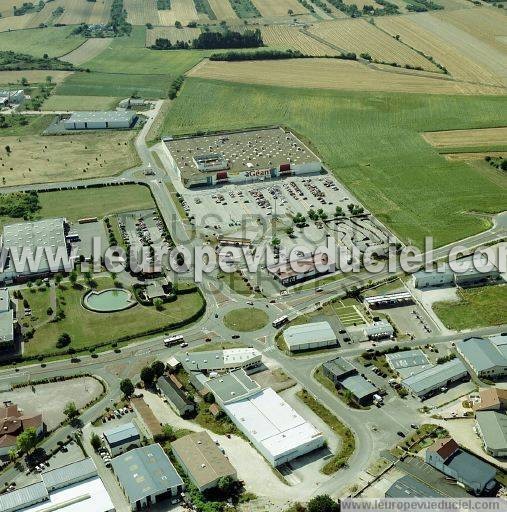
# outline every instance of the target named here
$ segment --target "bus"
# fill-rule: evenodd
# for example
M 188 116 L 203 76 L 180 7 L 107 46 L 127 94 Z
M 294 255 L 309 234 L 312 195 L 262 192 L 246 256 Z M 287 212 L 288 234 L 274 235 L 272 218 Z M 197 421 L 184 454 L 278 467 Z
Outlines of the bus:
M 272 322 L 272 326 L 275 328 L 281 327 L 283 325 L 289 321 L 288 315 L 287 317 L 286 315 L 276 319 Z
M 164 345 L 167 347 L 175 345 L 183 342 L 184 340 L 183 336 L 181 335 L 175 335 L 164 339 Z

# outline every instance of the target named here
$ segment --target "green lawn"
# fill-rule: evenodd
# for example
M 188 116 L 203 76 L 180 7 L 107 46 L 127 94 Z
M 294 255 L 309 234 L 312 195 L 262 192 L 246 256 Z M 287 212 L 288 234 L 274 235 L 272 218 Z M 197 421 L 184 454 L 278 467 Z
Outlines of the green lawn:
M 162 328 L 175 322 L 183 321 L 197 312 L 203 304 L 202 296 L 198 292 L 180 295 L 176 301 L 165 304 L 162 311 L 158 311 L 153 307 L 146 307 L 137 305 L 127 310 L 113 313 L 95 313 L 84 308 L 81 303 L 86 289 L 78 290 L 67 285 L 65 289 L 57 291 L 58 302 L 65 312 L 65 318 L 58 322 L 46 324 L 37 329 L 33 339 L 25 345 L 25 352 L 27 356 L 57 351 L 55 344 L 60 334 L 66 331 L 72 338 L 71 344 L 61 350 L 63 355 L 71 347 L 77 350 L 92 345 L 113 340 L 124 336 L 140 334 L 152 329 Z M 113 288 L 112 278 L 107 277 L 97 279 L 98 289 Z M 29 301 L 30 295 L 25 292 L 25 296 Z
M 113 110 L 118 104 L 121 98 L 117 98 L 108 96 L 89 96 L 91 95 L 78 96 L 53 94 L 43 103 L 42 108 L 44 110 L 68 110 L 72 111 L 101 110 Z
M 438 302 L 433 305 L 433 309 L 442 321 L 448 328 L 453 329 L 460 330 L 492 325 L 498 325 L 507 323 L 507 309 L 505 306 L 507 303 L 507 285 L 504 284 L 466 289 L 459 291 L 460 300 L 455 302 Z
M 490 225 L 485 219 L 468 213 L 474 211 L 493 213 L 507 209 L 507 177 L 499 184 L 492 170 L 491 177 L 461 162 L 448 162 L 419 136 L 422 131 L 497 126 L 505 125 L 506 98 L 498 96 L 463 96 L 343 92 L 339 91 L 311 90 L 229 83 L 199 79 L 187 79 L 179 96 L 172 106 L 161 129 L 161 133 L 181 134 L 204 130 L 230 129 L 275 124 L 288 126 L 308 141 L 340 180 L 354 192 L 362 202 L 403 239 L 421 245 L 425 236 L 434 236 L 436 245 L 442 245 L 484 230 Z
M 154 204 L 149 189 L 143 186 L 135 185 L 125 185 L 121 186 L 69 190 L 40 193 L 39 198 L 41 209 L 38 213 L 38 218 L 46 218 L 64 216 L 71 222 L 81 218 L 95 216 L 100 218 L 113 213 L 153 208 Z
M 74 27 L 70 26 L 64 27 L 52 27 L 41 29 L 30 29 L 7 32 L 0 33 L 0 48 L 32 55 L 36 57 L 42 57 L 47 53 L 49 57 L 58 57 L 70 52 L 84 42 L 85 38 L 81 36 L 74 36 L 70 34 Z
M 9 116 L 6 120 L 9 126 L 0 129 L 0 137 L 5 136 L 14 136 L 37 135 L 41 134 L 45 130 L 54 117 L 50 115 L 31 115 L 29 116 Z M 22 120 L 28 124 L 21 124 L 21 120 Z
M 262 310 L 252 307 L 247 308 L 241 308 L 228 312 L 224 317 L 223 321 L 225 326 L 232 330 L 243 332 L 249 332 L 259 330 L 267 324 L 269 319 L 267 314 Z

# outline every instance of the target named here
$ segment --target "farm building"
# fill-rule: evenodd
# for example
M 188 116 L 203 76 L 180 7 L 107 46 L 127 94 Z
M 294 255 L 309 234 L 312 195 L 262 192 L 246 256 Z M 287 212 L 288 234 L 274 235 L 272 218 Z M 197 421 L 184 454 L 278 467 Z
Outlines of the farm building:
M 8 105 L 13 104 L 20 104 L 25 98 L 24 90 L 20 89 L 21 90 L 0 90 L 0 104 Z
M 326 362 L 322 365 L 322 369 L 325 376 L 333 382 L 338 389 L 346 390 L 351 393 L 354 401 L 361 405 L 366 405 L 372 402 L 376 393 L 377 395 L 378 389 L 361 375 L 353 365 L 341 357 L 338 357 Z
M 195 411 L 195 403 L 187 397 L 184 391 L 178 387 L 178 386 L 171 377 L 161 376 L 157 381 L 157 386 L 171 408 L 181 417 L 188 415 Z
M 475 456 L 462 450 L 456 442 L 451 438 L 446 438 L 437 441 L 426 450 L 425 459 L 427 463 L 447 476 L 454 479 L 461 485 L 468 489 L 471 489 L 477 496 L 491 492 L 496 487 L 496 469 Z
M 62 218 L 55 218 L 12 224 L 4 226 L 1 242 L 2 248 L 9 252 L 7 259 L 0 275 L 2 281 L 9 284 L 15 281 L 20 281 L 39 276 L 47 275 L 65 270 L 69 272 L 73 268 L 64 268 L 64 263 L 57 265 L 49 265 L 48 254 L 58 261 L 57 255 L 61 253 L 65 256 L 69 255 L 70 247 L 66 235 L 68 228 L 66 220 Z M 19 256 L 24 249 L 36 256 L 37 250 L 42 251 L 40 260 L 37 267 L 30 267 L 28 260 L 22 268 L 15 265 L 15 261 L 12 256 L 15 250 Z
M 315 322 L 307 324 L 297 325 L 289 327 L 283 331 L 283 336 L 288 349 L 292 352 L 335 346 L 338 342 L 337 337 L 331 326 L 328 322 Z
M 187 372 L 211 372 L 213 371 L 218 372 L 229 371 L 242 368 L 253 368 L 261 364 L 262 355 L 258 350 L 251 348 L 236 348 L 229 349 L 188 353 L 186 356 L 178 356 L 178 359 Z
M 237 476 L 236 471 L 232 465 L 212 439 L 207 432 L 202 431 L 187 435 L 171 443 L 171 448 L 175 457 L 196 487 L 202 492 L 202 491 L 216 487 L 219 481 L 222 477 L 230 477 L 236 480 Z
M 112 469 L 133 511 L 149 507 L 167 498 L 179 496 L 184 490 L 184 483 L 167 456 L 159 444 L 150 444 L 152 445 L 137 448 L 112 459 Z
M 454 359 L 445 363 L 433 366 L 406 378 L 402 382 L 403 386 L 413 395 L 421 399 L 427 398 L 439 392 L 442 388 L 446 388 L 453 383 L 468 379 L 469 376 L 465 366 L 459 359 Z
M 386 308 L 397 307 L 413 304 L 413 299 L 412 295 L 408 292 L 401 292 L 397 293 L 388 294 L 373 296 L 364 298 L 364 304 L 372 309 Z
M 105 431 L 103 435 L 106 446 L 113 457 L 126 451 L 132 446 L 136 447 L 140 446 L 140 434 L 135 425 L 131 422 L 129 422 L 118 426 L 112 429 Z
M 489 338 L 470 338 L 456 343 L 456 349 L 478 377 L 497 378 L 507 375 L 507 335 L 499 335 Z
M 130 128 L 137 119 L 137 115 L 131 111 L 105 111 L 101 112 L 95 111 L 85 111 L 81 112 L 75 112 L 68 118 L 63 120 L 63 124 L 66 130 L 108 129 Z
M 481 411 L 476 413 L 476 420 L 475 427 L 476 431 L 481 437 L 485 451 L 495 457 L 507 457 L 507 416 L 505 412 L 491 411 Z
M 413 350 L 401 351 L 389 354 L 386 354 L 386 361 L 392 370 L 398 373 L 403 378 L 405 378 L 418 373 L 432 366 L 431 365 L 427 357 L 421 349 L 415 349 Z
M 363 330 L 363 334 L 370 340 L 378 340 L 392 337 L 394 334 L 394 328 L 389 322 L 385 320 L 381 320 L 365 326 Z
M 292 133 L 280 128 L 268 128 L 257 130 L 224 133 L 202 136 L 191 136 L 178 138 L 166 137 L 162 139 L 166 153 L 172 166 L 186 187 L 201 186 L 212 186 L 225 183 L 247 183 L 300 174 L 320 173 L 322 167 L 320 159 Z
M 107 491 L 102 481 L 98 475 L 96 467 L 91 458 L 86 458 L 59 468 L 53 469 L 42 473 L 42 481 L 37 482 L 4 494 L 0 495 L 0 511 L 5 512 L 16 512 L 22 510 L 26 512 L 42 512 L 56 509 L 60 512 L 113 512 L 115 508 Z

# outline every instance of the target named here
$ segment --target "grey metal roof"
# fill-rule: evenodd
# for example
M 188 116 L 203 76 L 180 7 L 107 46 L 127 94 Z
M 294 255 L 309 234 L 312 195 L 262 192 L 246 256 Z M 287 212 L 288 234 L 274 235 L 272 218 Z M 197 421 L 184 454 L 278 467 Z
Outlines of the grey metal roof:
M 240 399 L 260 390 L 260 386 L 255 382 L 249 378 L 245 371 L 241 369 L 209 380 L 205 384 L 217 398 L 224 403 Z
M 253 348 L 242 347 L 237 348 L 221 350 L 194 352 L 188 353 L 188 355 L 178 356 L 177 357 L 187 371 L 206 371 L 221 370 L 227 368 L 237 368 L 243 366 L 247 366 L 256 360 L 261 359 L 261 353 Z
M 395 331 L 391 324 L 388 321 L 382 320 L 381 321 L 375 322 L 366 326 L 364 329 L 365 334 L 369 336 L 385 334 L 391 334 Z
M 456 378 L 461 374 L 466 372 L 466 368 L 460 359 L 454 359 L 450 361 L 439 365 L 433 366 L 407 378 L 402 381 L 402 384 L 406 387 L 410 388 L 413 392 L 417 394 L 428 389 L 433 389 L 445 384 L 448 380 Z
M 393 498 L 423 498 L 444 497 L 445 495 L 409 475 L 405 475 L 399 479 L 386 491 L 385 496 Z
M 7 512 L 16 511 L 41 501 L 49 499 L 49 494 L 43 482 L 39 482 L 26 486 L 4 494 L 0 495 L 0 510 L 3 512 Z
M 82 478 L 83 480 L 91 477 L 97 475 L 97 470 L 92 458 L 86 458 L 79 461 L 68 464 L 59 468 L 53 469 L 42 473 L 43 480 L 47 488 L 51 489 L 63 487 Z
M 335 377 L 339 378 L 352 372 L 358 372 L 352 364 L 341 357 L 337 357 L 322 364 L 330 373 L 332 373 Z
M 111 447 L 112 447 L 124 444 L 140 439 L 140 435 L 138 430 L 135 425 L 131 422 L 129 422 L 111 429 L 104 432 L 104 436 Z
M 496 469 L 489 464 L 467 452 L 460 449 L 445 462 L 444 466 L 456 472 L 462 482 L 469 487 L 473 489 L 478 483 L 483 487 L 496 477 Z
M 336 340 L 336 335 L 328 322 L 324 321 L 320 322 L 316 322 L 305 324 L 291 326 L 284 330 L 283 334 L 285 342 L 290 349 L 291 346 L 308 343 L 317 343 Z
M 415 350 L 402 351 L 389 354 L 386 354 L 386 359 L 391 368 L 396 371 L 404 378 L 429 368 L 431 365 L 426 355 L 421 349 L 413 349 Z
M 188 406 L 193 406 L 192 402 L 186 398 L 186 396 L 172 385 L 171 381 L 164 376 L 161 376 L 157 381 L 157 385 L 167 398 L 181 414 L 185 412 Z
M 126 453 L 113 458 L 111 462 L 113 470 L 130 502 L 133 503 L 146 497 L 160 494 L 178 486 L 183 486 L 183 481 L 173 466 L 168 457 L 159 444 L 154 444 L 134 449 Z
M 456 347 L 458 351 L 477 372 L 481 372 L 499 366 L 507 366 L 507 337 L 499 336 L 490 339 L 486 338 L 470 338 L 457 343 Z
M 0 312 L 0 343 L 5 342 L 11 342 L 14 338 L 14 314 L 13 310 L 6 311 Z
M 74 112 L 70 117 L 68 121 L 71 122 L 116 122 L 121 121 L 126 122 L 130 122 L 135 115 L 135 112 L 129 111 L 83 111 L 79 112 Z
M 6 311 L 10 309 L 10 305 L 9 292 L 8 288 L 0 288 L 0 312 L 2 311 Z
M 507 415 L 504 413 L 493 411 L 478 411 L 476 414 L 476 419 L 485 442 L 488 448 L 495 450 L 507 450 Z
M 353 395 L 359 399 L 366 397 L 376 392 L 377 388 L 360 375 L 353 375 L 348 377 L 341 381 L 341 385 L 347 389 L 352 392 Z

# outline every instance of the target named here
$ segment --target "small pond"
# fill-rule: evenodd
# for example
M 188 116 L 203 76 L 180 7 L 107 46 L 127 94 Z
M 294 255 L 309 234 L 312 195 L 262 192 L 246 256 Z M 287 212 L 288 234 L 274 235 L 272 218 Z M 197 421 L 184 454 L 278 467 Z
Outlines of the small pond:
M 88 309 L 98 312 L 111 312 L 120 311 L 131 307 L 137 303 L 133 298 L 130 291 L 119 288 L 114 288 L 96 292 L 98 291 L 92 291 L 86 294 L 83 300 L 83 305 Z

